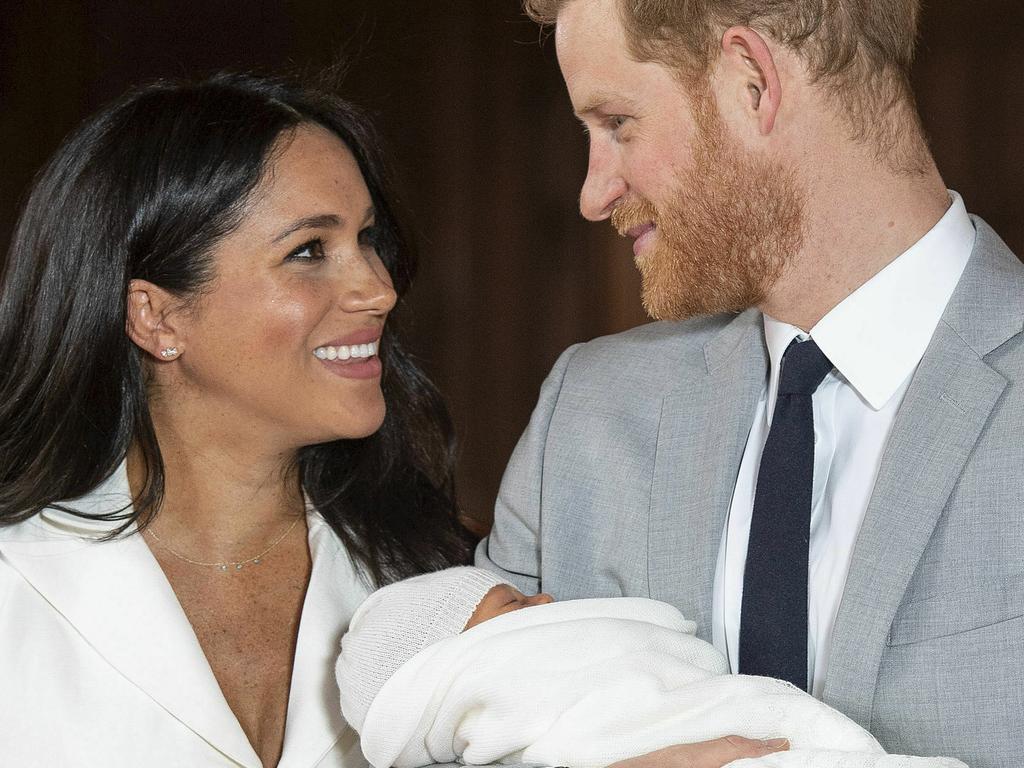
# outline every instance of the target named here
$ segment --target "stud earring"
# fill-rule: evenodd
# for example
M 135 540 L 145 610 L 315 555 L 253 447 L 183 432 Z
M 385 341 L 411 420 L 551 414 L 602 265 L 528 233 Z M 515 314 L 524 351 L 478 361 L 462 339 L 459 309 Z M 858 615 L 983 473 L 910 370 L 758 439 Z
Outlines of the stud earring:
M 171 359 L 175 357 L 179 354 L 177 347 L 167 347 L 160 351 L 160 355 L 165 359 Z

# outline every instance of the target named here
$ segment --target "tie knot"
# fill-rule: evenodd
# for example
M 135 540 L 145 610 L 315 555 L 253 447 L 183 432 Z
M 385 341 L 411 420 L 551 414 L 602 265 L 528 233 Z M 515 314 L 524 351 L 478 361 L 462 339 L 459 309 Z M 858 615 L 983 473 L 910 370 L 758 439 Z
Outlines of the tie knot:
M 783 355 L 780 381 L 778 395 L 796 394 L 812 395 L 828 373 L 833 369 L 833 365 L 812 339 L 800 342 L 794 339 Z

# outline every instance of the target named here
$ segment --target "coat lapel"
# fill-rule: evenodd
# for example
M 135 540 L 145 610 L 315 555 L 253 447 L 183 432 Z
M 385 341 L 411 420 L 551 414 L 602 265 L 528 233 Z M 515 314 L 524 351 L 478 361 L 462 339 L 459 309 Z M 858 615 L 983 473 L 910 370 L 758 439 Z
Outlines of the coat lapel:
M 369 592 L 340 541 L 322 518 L 315 513 L 308 516 L 310 549 L 313 560 L 313 569 L 301 616 L 293 670 L 285 738 L 285 751 L 277 768 L 305 768 L 316 764 L 339 740 L 343 740 L 342 751 L 359 753 L 356 733 L 348 727 L 341 714 L 338 690 L 334 672 L 342 635 L 359 604 Z M 351 764 L 358 765 L 363 762 L 360 754 Z
M 84 519 L 51 508 L 35 518 L 5 530 L 0 547 L 3 556 L 106 662 L 212 747 L 240 765 L 257 768 L 262 765 L 222 693 L 193 630 L 168 581 L 141 536 L 131 533 L 110 541 L 101 541 L 118 524 Z M 362 764 L 357 737 L 341 717 L 334 668 L 341 636 L 356 608 L 369 592 L 342 544 L 321 517 L 311 508 L 307 517 L 313 569 L 301 616 L 292 677 L 284 751 L 278 768 L 306 768 L 319 763 L 332 748 L 352 755 L 352 764 Z M 81 511 L 99 515 L 131 506 L 124 465 L 106 482 L 85 497 L 65 504 Z
M 751 310 L 735 318 L 703 347 L 703 365 L 690 368 L 695 371 L 663 398 L 652 490 L 649 542 L 649 576 L 651 596 L 677 606 L 697 623 L 699 636 L 708 640 L 711 635 L 711 599 L 718 551 L 742 455 L 759 398 L 765 386 L 768 366 L 761 313 Z
M 119 672 L 173 716 L 216 749 L 243 766 L 259 767 L 261 763 L 225 700 L 194 633 L 160 567 L 141 537 L 133 533 L 110 541 L 100 541 L 115 525 L 88 521 L 54 510 L 46 510 L 41 515 L 16 527 L 2 545 L 4 557 L 48 603 L 70 623 L 85 642 Z M 124 465 L 90 495 L 67 505 L 95 512 L 110 512 L 130 504 Z
M 959 476 L 1006 384 L 1006 379 L 984 362 L 984 356 L 1021 331 L 1024 321 L 1020 298 L 1024 293 L 1024 268 L 985 223 L 977 219 L 978 239 L 972 257 L 908 389 L 893 426 L 858 540 L 834 629 L 830 666 L 823 699 L 868 728 L 877 677 L 889 629 L 913 574 Z

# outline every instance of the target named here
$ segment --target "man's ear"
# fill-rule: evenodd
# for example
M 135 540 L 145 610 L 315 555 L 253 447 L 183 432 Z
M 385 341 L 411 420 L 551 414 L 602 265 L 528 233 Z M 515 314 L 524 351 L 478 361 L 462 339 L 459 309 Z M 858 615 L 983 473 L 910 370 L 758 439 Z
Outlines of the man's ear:
M 178 320 L 181 314 L 174 311 L 181 304 L 174 296 L 165 290 L 145 280 L 134 279 L 129 282 L 127 301 L 127 313 L 126 330 L 130 339 L 140 348 L 157 360 L 166 361 L 175 359 L 181 355 L 184 350 Z
M 721 65 L 730 76 L 729 81 L 735 88 L 741 89 L 740 99 L 747 115 L 757 120 L 758 129 L 762 136 L 772 132 L 782 99 L 782 90 L 780 78 L 774 55 L 764 37 L 750 27 L 734 26 L 725 31 L 722 40 Z

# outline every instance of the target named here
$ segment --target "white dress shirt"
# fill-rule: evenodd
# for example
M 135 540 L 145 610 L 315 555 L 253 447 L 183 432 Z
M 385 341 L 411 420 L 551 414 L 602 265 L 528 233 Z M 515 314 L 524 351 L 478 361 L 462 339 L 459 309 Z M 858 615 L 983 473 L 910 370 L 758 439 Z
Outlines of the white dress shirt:
M 102 540 L 118 523 L 81 519 L 51 507 L 22 522 L 0 529 L 0 745 L 0 762 L 7 768 L 51 768 L 57 766 L 103 766 L 107 768 L 213 768 L 260 768 L 261 762 L 227 703 L 194 632 L 160 566 L 140 534 Z M 301 616 L 295 650 L 283 748 L 278 768 L 366 768 L 357 737 L 341 716 L 333 670 L 341 636 L 355 610 L 370 592 L 338 537 L 318 512 L 307 510 L 308 538 L 312 568 Z M 114 512 L 131 504 L 124 464 L 111 477 L 83 498 L 65 504 L 90 513 Z
M 808 677 L 813 695 L 822 696 L 830 657 L 831 634 L 848 575 L 856 539 L 868 505 L 889 433 L 907 388 L 972 252 L 976 233 L 960 196 L 951 191 L 951 205 L 943 217 L 926 235 L 824 316 L 807 334 L 792 326 L 764 316 L 765 337 L 770 358 L 770 372 L 751 426 L 719 552 L 713 592 L 713 641 L 729 660 L 732 671 L 738 671 L 740 621 L 745 563 L 759 466 L 774 409 L 783 353 L 794 338 L 812 338 L 835 366 L 812 396 L 815 442 L 809 553 L 808 614 Z

